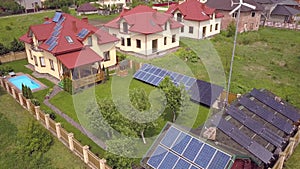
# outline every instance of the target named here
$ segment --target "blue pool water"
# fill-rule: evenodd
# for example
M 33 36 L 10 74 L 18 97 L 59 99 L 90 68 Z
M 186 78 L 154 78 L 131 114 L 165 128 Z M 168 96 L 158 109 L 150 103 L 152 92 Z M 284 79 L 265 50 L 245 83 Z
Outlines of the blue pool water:
M 22 76 L 17 76 L 9 79 L 9 81 L 15 85 L 18 89 L 22 90 L 22 84 L 23 84 L 29 87 L 31 90 L 39 88 L 41 86 L 38 83 L 28 77 L 29 76 L 24 75 L 20 75 Z

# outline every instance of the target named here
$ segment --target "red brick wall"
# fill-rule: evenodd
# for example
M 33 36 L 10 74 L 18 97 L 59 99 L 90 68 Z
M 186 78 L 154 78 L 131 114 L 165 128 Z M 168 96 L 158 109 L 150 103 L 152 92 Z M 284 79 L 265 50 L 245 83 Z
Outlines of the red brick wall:
M 261 13 L 262 12 L 255 11 L 255 16 L 253 17 L 251 16 L 251 12 L 241 12 L 240 20 L 239 25 L 239 32 L 244 32 L 246 27 L 247 31 L 256 30 L 260 29 L 259 28 Z M 228 13 L 231 11 L 217 11 L 224 15 L 223 19 L 222 17 L 221 28 L 222 30 L 226 30 L 229 24 L 234 20 L 236 20 Z

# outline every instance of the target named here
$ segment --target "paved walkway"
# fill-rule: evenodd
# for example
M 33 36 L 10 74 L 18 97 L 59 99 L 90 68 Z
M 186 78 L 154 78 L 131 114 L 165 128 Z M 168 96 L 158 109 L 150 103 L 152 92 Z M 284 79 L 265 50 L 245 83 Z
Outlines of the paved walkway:
M 99 146 L 103 149 L 106 150 L 107 148 L 106 144 L 101 140 L 86 129 L 67 115 L 62 112 L 56 107 L 49 102 L 49 99 L 50 99 L 63 90 L 59 87 L 60 86 L 55 85 L 51 94 L 49 98 L 44 100 L 44 104 L 45 104 L 50 108 L 57 114 L 58 114 L 66 120 L 66 121 L 79 130 L 85 135 L 89 137 L 92 140 Z

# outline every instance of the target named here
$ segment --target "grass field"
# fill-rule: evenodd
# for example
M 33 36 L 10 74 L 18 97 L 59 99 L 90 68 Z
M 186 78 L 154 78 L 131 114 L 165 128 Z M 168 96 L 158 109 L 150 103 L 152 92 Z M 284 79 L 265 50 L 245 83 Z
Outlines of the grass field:
M 0 154 L 0 164 L 1 168 L 14 168 L 17 166 L 22 166 L 26 168 L 26 164 L 23 164 L 22 161 L 18 160 L 18 156 L 14 152 L 17 142 L 20 141 L 17 136 L 20 129 L 27 125 L 32 120 L 34 120 L 30 113 L 25 110 L 10 96 L 0 87 L 0 111 L 1 109 L 0 116 L 0 141 L 1 139 L 0 146 L 1 149 Z M 87 168 L 83 162 L 70 151 L 59 141 L 53 136 L 54 142 L 55 143 L 51 146 L 50 150 L 45 153 L 44 156 L 49 159 L 51 164 L 50 168 L 76 168 L 78 169 L 83 168 Z M 18 163 L 18 165 L 15 164 Z

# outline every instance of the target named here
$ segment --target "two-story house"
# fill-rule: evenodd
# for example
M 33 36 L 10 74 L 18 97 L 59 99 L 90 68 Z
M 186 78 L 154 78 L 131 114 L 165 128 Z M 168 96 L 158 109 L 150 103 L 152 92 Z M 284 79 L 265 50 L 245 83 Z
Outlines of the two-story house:
M 215 35 L 219 33 L 220 33 L 221 26 L 221 22 L 223 15 L 219 13 L 214 9 L 197 0 L 187 0 L 180 4 L 174 4 L 170 6 L 166 13 L 171 14 L 172 14 L 177 21 L 182 23 L 185 26 L 181 28 L 180 35 L 182 37 L 186 37 L 198 39 L 201 39 Z
M 264 8 L 253 0 L 244 0 L 243 2 L 250 4 L 256 7 L 254 10 L 244 6 L 241 7 L 240 19 L 239 22 L 238 31 L 241 32 L 254 31 L 259 29 L 260 23 L 261 14 Z M 236 12 L 231 15 L 230 14 L 230 13 L 233 9 L 237 7 L 239 0 L 207 0 L 206 4 L 211 7 L 214 8 L 219 12 L 223 14 L 224 16 L 222 20 L 222 24 L 221 28 L 222 30 L 226 30 L 228 26 L 231 22 L 235 22 L 237 17 L 237 12 Z
M 104 31 L 97 28 L 89 24 L 87 18 L 79 19 L 71 15 L 59 12 L 56 12 L 55 16 L 51 19 L 45 18 L 45 22 L 42 24 L 30 26 L 27 33 L 20 37 L 20 41 L 24 42 L 28 62 L 36 72 L 43 74 L 47 74 L 52 76 L 59 80 L 61 80 L 66 77 L 70 78 L 74 83 L 74 88 L 86 85 L 87 82 L 83 83 L 83 81 L 95 80 L 90 83 L 94 83 L 103 80 L 104 74 L 101 69 L 104 67 L 109 67 L 116 64 L 116 56 L 115 43 L 118 39 Z
M 179 47 L 179 35 L 181 24 L 173 19 L 172 20 L 172 15 L 159 12 L 147 6 L 141 5 L 129 10 L 123 10 L 119 17 L 104 25 L 108 29 L 109 33 L 114 35 L 121 40 L 117 45 L 117 46 L 120 51 L 131 53 L 144 58 L 156 57 L 166 51 Z

